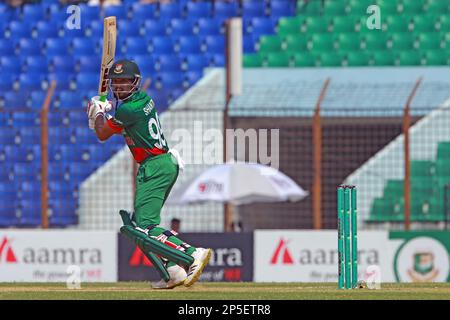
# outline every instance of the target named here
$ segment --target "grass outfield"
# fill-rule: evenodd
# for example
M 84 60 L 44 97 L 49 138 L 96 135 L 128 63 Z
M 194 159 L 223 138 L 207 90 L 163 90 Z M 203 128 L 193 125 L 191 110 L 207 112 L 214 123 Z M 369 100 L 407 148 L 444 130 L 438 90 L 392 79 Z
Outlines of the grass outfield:
M 197 300 L 256 300 L 260 299 L 273 300 L 297 300 L 312 299 L 316 300 L 341 299 L 385 299 L 389 300 L 402 299 L 450 299 L 450 283 L 393 284 L 383 283 L 380 290 L 359 289 L 346 291 L 337 289 L 335 283 L 205 283 L 198 283 L 189 288 L 179 287 L 172 290 L 152 290 L 148 282 L 121 282 L 117 283 L 85 283 L 80 290 L 68 290 L 63 283 L 0 283 L 0 299 L 72 299 L 145 299 L 182 300 L 186 299 Z

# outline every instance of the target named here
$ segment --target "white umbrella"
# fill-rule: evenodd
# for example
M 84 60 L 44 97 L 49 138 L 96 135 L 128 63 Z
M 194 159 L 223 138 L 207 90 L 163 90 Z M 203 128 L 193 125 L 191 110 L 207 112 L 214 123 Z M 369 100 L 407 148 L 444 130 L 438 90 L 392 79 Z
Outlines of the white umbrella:
M 195 204 L 210 201 L 226 203 L 227 202 L 235 205 L 239 205 L 258 202 L 274 202 L 297 201 L 301 200 L 309 194 L 299 186 L 289 177 L 276 169 L 261 164 L 253 163 L 236 162 L 217 165 L 205 171 L 197 177 L 177 188 L 172 192 L 167 200 L 167 204 L 179 205 L 186 204 Z

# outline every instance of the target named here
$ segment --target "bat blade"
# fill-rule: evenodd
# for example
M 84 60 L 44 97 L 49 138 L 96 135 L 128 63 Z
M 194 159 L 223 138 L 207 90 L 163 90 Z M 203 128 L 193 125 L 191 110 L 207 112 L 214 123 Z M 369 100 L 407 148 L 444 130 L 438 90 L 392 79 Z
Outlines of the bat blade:
M 102 101 L 106 100 L 107 90 L 107 81 L 106 77 L 112 64 L 113 64 L 115 55 L 117 30 L 116 16 L 105 17 L 104 21 L 103 42 L 103 47 L 101 65 L 98 93 Z

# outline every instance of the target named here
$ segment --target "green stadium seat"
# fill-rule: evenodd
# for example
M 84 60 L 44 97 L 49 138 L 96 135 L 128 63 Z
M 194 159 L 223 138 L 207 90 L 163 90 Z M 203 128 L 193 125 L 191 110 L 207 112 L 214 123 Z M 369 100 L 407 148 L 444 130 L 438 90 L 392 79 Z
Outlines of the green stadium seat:
M 366 52 L 349 52 L 347 55 L 347 65 L 350 66 L 367 66 L 371 64 L 371 56 Z
M 438 23 L 437 22 L 438 28 L 441 32 L 450 32 L 450 16 L 444 15 L 442 15 Z
M 425 60 L 425 64 L 428 65 L 444 65 L 448 64 L 448 58 L 449 56 L 447 52 L 440 50 L 426 50 L 424 54 Z
M 443 202 L 436 198 L 431 198 L 423 204 L 422 209 L 422 214 L 425 220 L 432 221 L 440 221 L 444 220 L 445 209 L 444 202 Z
M 350 0 L 349 3 L 349 13 L 353 15 L 364 16 L 368 15 L 367 14 L 367 9 L 369 6 L 374 4 L 376 2 L 373 0 Z
M 361 49 L 361 38 L 359 34 L 357 33 L 344 33 L 338 35 L 338 46 L 340 51 L 357 51 Z
M 412 194 L 423 194 L 428 196 L 429 197 L 433 196 L 434 192 L 435 192 L 436 186 L 435 182 L 432 176 L 422 177 L 424 176 L 413 176 L 415 177 L 411 177 L 411 186 Z
M 335 16 L 345 15 L 347 12 L 347 3 L 344 1 L 325 1 L 324 4 L 324 15 Z
M 318 33 L 324 33 L 328 32 L 331 20 L 330 18 L 326 17 L 307 17 L 305 23 L 302 27 L 302 32 L 306 32 L 311 34 Z
M 403 191 L 404 189 L 404 180 L 402 179 L 388 179 L 386 185 L 384 188 L 384 192 L 383 194 L 385 198 L 402 198 L 404 193 Z
M 422 50 L 435 50 L 440 49 L 443 47 L 443 43 L 441 38 L 439 34 L 437 33 L 421 33 L 423 34 L 419 34 L 418 39 L 419 39 L 418 44 L 418 48 Z
M 320 0 L 314 0 L 310 1 L 298 0 L 297 3 L 297 15 L 305 15 L 309 16 L 314 15 L 321 15 L 323 12 L 322 1 Z
M 377 34 L 381 34 L 385 35 L 384 28 L 385 30 L 385 25 L 383 25 L 383 22 L 384 18 L 382 18 L 381 23 L 381 29 L 369 29 L 367 26 L 367 20 L 368 16 L 367 15 L 363 15 L 365 16 L 360 17 L 358 21 L 356 22 L 355 29 L 356 31 L 361 33 L 362 34 L 367 34 L 372 33 L 372 34 L 376 33 Z
M 286 52 L 279 52 L 277 53 L 269 53 L 267 56 L 267 66 L 270 67 L 289 67 L 290 65 L 290 55 Z
M 421 14 L 424 10 L 425 5 L 426 1 L 424 0 L 403 0 L 403 1 L 400 6 L 401 10 L 400 10 L 402 14 L 410 14 L 417 15 Z
M 378 0 L 377 3 L 377 5 L 379 5 L 382 15 L 394 15 L 398 13 L 400 8 L 399 1 L 393 0 Z
M 427 5 L 425 5 L 425 11 L 428 13 L 445 14 L 449 12 L 450 12 L 450 4 L 448 1 L 442 0 L 429 0 Z
M 410 162 L 411 174 L 412 177 L 416 176 L 423 177 L 431 177 L 435 172 L 435 165 L 433 161 L 423 160 L 413 160 Z
M 439 158 L 436 160 L 436 164 L 435 171 L 437 176 L 450 176 L 450 158 Z
M 364 35 L 363 40 L 363 48 L 370 51 L 377 50 L 384 50 L 387 48 L 388 42 L 388 38 L 386 34 L 384 33 L 380 33 L 377 32 L 373 33 L 368 33 Z
M 373 65 L 376 66 L 391 66 L 395 65 L 396 58 L 393 52 L 384 50 L 385 51 L 375 51 L 373 54 Z
M 294 58 L 294 62 L 296 67 L 313 67 L 317 65 L 317 61 L 316 56 L 312 54 L 309 52 L 305 52 L 303 53 L 299 53 L 295 54 Z
M 449 159 L 450 161 L 450 142 L 441 142 L 438 144 L 437 151 L 437 159 Z
M 303 35 L 287 35 L 285 39 L 285 44 L 284 49 L 289 52 L 294 52 L 305 51 L 307 48 L 307 38 Z
M 420 33 L 429 32 L 433 32 L 437 30 L 436 26 L 438 25 L 440 18 L 441 17 L 433 14 L 429 14 L 427 15 L 419 15 L 414 17 L 413 20 L 413 28 L 414 32 L 422 32 Z
M 281 51 L 282 49 L 282 39 L 277 35 L 270 35 L 268 36 L 263 36 L 260 38 L 259 45 L 259 50 L 261 53 L 276 52 Z
M 383 198 L 375 198 L 372 203 L 371 209 L 370 212 L 370 220 L 375 221 L 386 221 L 391 213 L 393 213 L 393 208 L 390 202 L 388 202 Z
M 278 34 L 282 36 L 288 35 L 291 34 L 299 34 L 301 31 L 301 27 L 304 22 L 305 18 L 303 17 L 298 16 L 296 17 L 284 17 L 279 19 L 278 28 Z
M 415 37 L 413 34 L 404 32 L 402 33 L 396 33 L 392 34 L 390 43 L 389 47 L 395 51 L 398 50 L 410 50 L 414 49 L 415 41 Z
M 258 54 L 246 54 L 245 56 L 244 54 L 243 61 L 244 67 L 261 67 L 263 62 L 261 56 Z
M 412 25 L 411 20 L 412 20 L 410 16 L 400 16 L 396 15 L 398 16 L 388 16 L 386 20 L 387 28 L 388 32 L 407 32 L 411 31 L 411 27 Z
M 403 66 L 415 66 L 425 64 L 425 60 L 422 57 L 421 53 L 417 51 L 413 50 L 409 50 L 405 51 L 400 51 L 398 55 L 398 65 Z
M 333 34 L 313 34 L 311 40 L 308 44 L 308 49 L 312 51 L 318 52 L 319 51 L 323 52 L 324 51 L 331 51 L 335 49 L 335 43 Z
M 342 64 L 343 58 L 341 54 L 334 52 L 327 52 L 319 55 L 320 66 L 325 67 L 333 67 L 342 66 Z
M 355 26 L 359 19 L 357 16 L 336 16 L 332 21 L 332 25 L 333 31 L 335 34 L 340 33 L 349 33 L 354 32 L 356 31 Z

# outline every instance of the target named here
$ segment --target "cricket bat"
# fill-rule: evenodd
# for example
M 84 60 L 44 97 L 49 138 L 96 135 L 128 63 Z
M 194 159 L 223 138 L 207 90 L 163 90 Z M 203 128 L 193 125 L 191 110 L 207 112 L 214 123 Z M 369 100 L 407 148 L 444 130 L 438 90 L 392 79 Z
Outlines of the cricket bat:
M 99 85 L 98 92 L 101 101 L 105 101 L 107 94 L 107 81 L 106 77 L 114 61 L 116 45 L 117 28 L 116 23 L 116 16 L 110 16 L 105 18 L 104 19 L 103 42 L 103 47 L 101 65 Z

